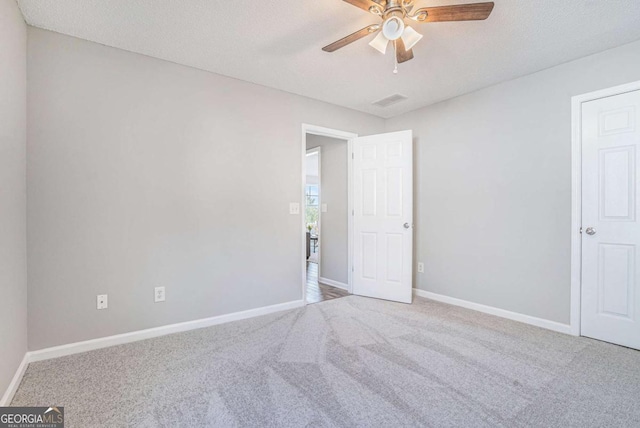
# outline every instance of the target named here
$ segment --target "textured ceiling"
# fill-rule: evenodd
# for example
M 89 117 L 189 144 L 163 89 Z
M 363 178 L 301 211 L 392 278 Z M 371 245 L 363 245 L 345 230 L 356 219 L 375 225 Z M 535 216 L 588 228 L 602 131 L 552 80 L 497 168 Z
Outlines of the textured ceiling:
M 507 80 L 640 39 L 640 0 L 495 0 L 496 6 L 488 21 L 471 22 L 416 24 L 415 28 L 426 37 L 414 48 L 415 59 L 400 65 L 399 75 L 392 74 L 393 56 L 389 51 L 385 57 L 367 45 L 368 37 L 331 54 L 321 51 L 321 47 L 380 19 L 339 0 L 280 0 L 276 1 L 232 0 L 17 0 L 26 20 L 31 25 L 111 46 L 183 64 L 386 117 L 390 117 Z M 396 93 L 408 96 L 408 100 L 386 108 L 370 105 L 375 101 Z M 417 6 L 434 6 L 455 3 L 472 3 L 468 0 L 416 0 Z

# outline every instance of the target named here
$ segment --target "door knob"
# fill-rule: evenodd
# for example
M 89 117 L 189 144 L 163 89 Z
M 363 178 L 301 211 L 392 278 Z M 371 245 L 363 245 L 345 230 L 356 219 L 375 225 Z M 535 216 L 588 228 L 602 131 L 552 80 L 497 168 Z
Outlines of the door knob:
M 408 223 L 404 223 L 403 227 L 406 229 L 409 229 L 410 228 L 410 224 Z
M 592 236 L 596 234 L 596 229 L 593 227 L 588 227 L 586 230 L 586 234 Z

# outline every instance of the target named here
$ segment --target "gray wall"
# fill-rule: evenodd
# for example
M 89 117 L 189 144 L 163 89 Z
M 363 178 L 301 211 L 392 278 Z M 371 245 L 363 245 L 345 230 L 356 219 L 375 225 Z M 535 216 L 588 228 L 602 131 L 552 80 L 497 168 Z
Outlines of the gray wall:
M 309 123 L 363 134 L 383 132 L 384 122 L 372 116 L 260 86 L 42 30 L 29 28 L 28 105 L 29 130 L 28 213 L 29 294 L 29 346 L 30 350 L 302 299 L 301 292 L 302 232 L 300 215 L 288 215 L 289 202 L 301 200 L 301 123 Z M 166 286 L 167 302 L 153 304 L 153 287 Z M 96 311 L 96 294 L 109 294 L 109 310 Z
M 38 29 L 29 29 L 28 160 L 29 349 L 35 349 L 301 299 L 300 269 L 301 239 L 300 217 L 288 215 L 288 202 L 300 200 L 300 123 L 310 123 L 366 135 L 384 131 L 384 120 L 324 103 Z M 640 79 L 640 43 L 635 43 L 457 98 L 387 121 L 386 130 L 413 129 L 416 137 L 416 260 L 426 262 L 426 272 L 416 276 L 416 285 L 422 289 L 565 323 L 569 321 L 570 131 L 570 96 Z M 10 262 L 10 298 L 24 303 L 24 259 L 19 242 L 24 233 L 24 184 L 16 177 L 24 173 L 23 120 L 19 113 L 24 82 L 13 68 L 10 72 L 9 99 L 1 101 L 16 137 L 3 141 L 2 174 L 12 174 L 1 196 L 14 202 L 0 220 L 15 227 L 3 229 L 11 248 L 2 263 Z M 1 26 L 1 43 L 24 40 L 16 11 L 8 10 L 17 22 Z M 153 304 L 153 286 L 167 286 L 167 302 Z M 109 293 L 109 310 L 95 310 L 95 295 Z M 13 327 L 5 334 L 19 346 L 26 330 Z M 25 317 L 19 305 L 0 316 Z M 19 58 L 2 64 L 25 64 Z M 13 371 L 17 357 L 7 364 Z
M 0 217 L 0 397 L 3 395 L 27 350 L 27 303 L 26 262 L 26 85 L 27 29 L 19 9 L 13 0 L 2 0 L 0 6 Z
M 413 129 L 415 138 L 416 251 L 415 260 L 425 262 L 425 274 L 416 274 L 416 286 L 420 289 L 563 323 L 569 323 L 570 306 L 571 146 L 571 96 L 634 81 L 640 80 L 640 41 L 447 101 L 387 121 L 387 131 Z
M 348 152 L 347 141 L 314 135 L 307 135 L 307 149 L 321 147 L 321 204 L 327 204 L 328 211 L 321 214 L 321 254 L 320 277 L 340 282 L 346 285 L 348 281 Z

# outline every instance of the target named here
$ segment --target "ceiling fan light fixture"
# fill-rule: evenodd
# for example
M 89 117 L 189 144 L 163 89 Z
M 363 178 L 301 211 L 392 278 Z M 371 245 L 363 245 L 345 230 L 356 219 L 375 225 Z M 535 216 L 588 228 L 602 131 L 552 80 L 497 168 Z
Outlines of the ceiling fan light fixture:
M 381 31 L 369 44 L 372 47 L 383 54 L 385 54 L 389 41 Z
M 326 52 L 333 52 L 374 33 L 381 32 L 368 44 L 384 55 L 390 42 L 394 42 L 396 73 L 398 64 L 404 63 L 414 58 L 413 48 L 424 36 L 405 23 L 405 20 L 411 20 L 417 23 L 436 22 L 480 21 L 488 18 L 495 6 L 494 1 L 486 1 L 479 3 L 473 3 L 433 6 L 418 8 L 414 7 L 417 0 L 344 0 L 345 2 L 379 17 L 378 23 L 369 25 L 322 48 Z
M 411 49 L 424 37 L 410 26 L 406 26 L 403 33 L 401 37 L 407 51 Z
M 382 32 L 387 39 L 391 41 L 396 40 L 401 37 L 405 29 L 405 25 L 403 21 L 400 16 L 393 15 L 385 20 L 382 26 Z

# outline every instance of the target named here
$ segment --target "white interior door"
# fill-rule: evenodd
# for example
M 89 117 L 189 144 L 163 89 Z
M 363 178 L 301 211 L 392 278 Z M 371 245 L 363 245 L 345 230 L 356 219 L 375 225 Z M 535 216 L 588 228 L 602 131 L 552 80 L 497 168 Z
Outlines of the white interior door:
M 413 189 L 413 172 L 412 131 L 402 131 L 391 133 L 357 138 L 353 139 L 353 178 L 354 182 L 353 197 L 354 218 L 353 227 L 354 238 L 353 267 L 353 294 L 408 303 L 412 302 Z
M 582 335 L 634 348 L 640 349 L 640 283 L 638 273 L 640 257 L 640 224 L 638 218 L 639 198 L 640 134 L 640 90 L 584 103 L 582 107 L 582 276 L 581 328 Z

